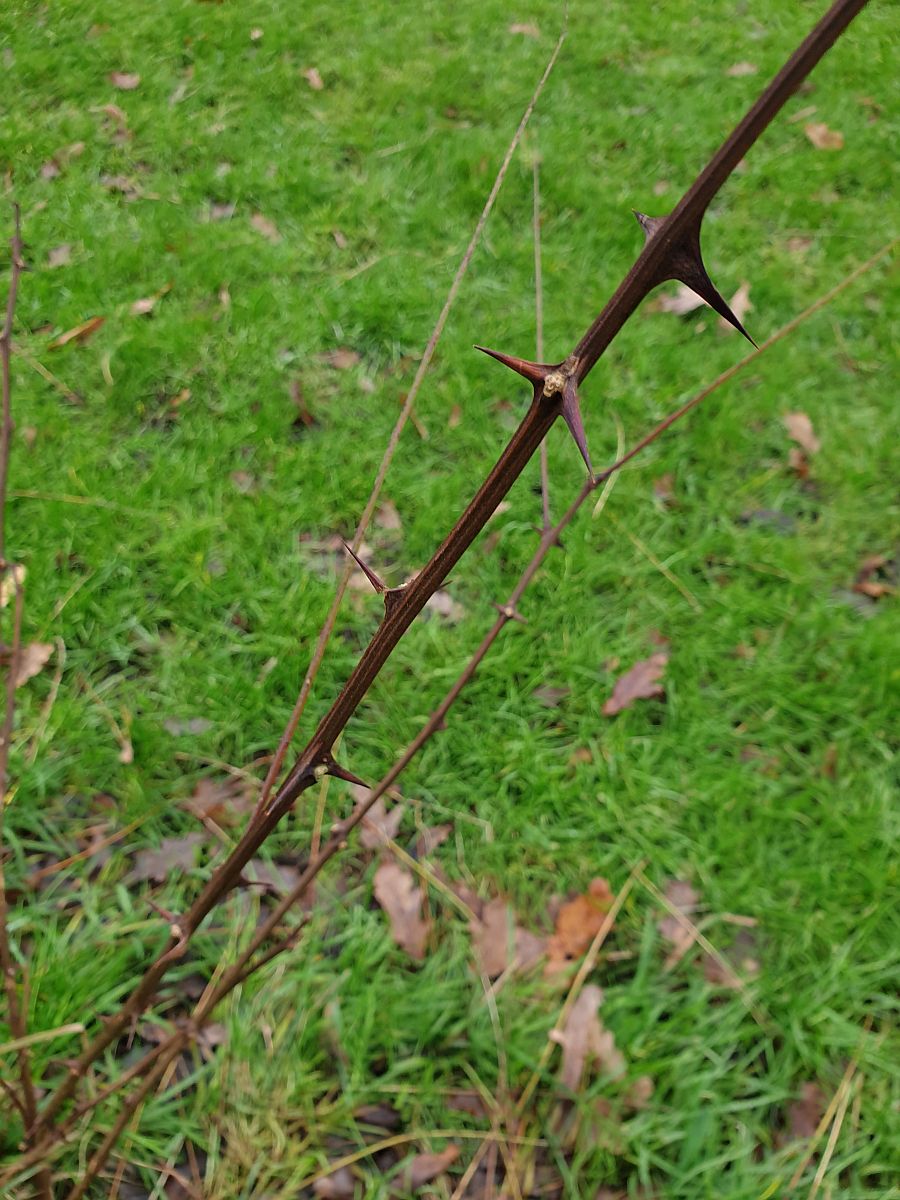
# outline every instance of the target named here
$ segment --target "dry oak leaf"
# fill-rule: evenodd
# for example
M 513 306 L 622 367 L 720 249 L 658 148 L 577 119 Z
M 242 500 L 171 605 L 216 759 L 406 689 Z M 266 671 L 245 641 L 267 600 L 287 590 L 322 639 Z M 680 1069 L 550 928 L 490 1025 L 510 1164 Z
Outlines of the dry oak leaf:
M 136 73 L 120 72 L 116 71 L 109 74 L 109 80 L 117 89 L 125 91 L 132 91 L 139 87 L 141 80 L 141 76 Z
M 330 1174 L 317 1180 L 313 1185 L 312 1189 L 315 1196 L 328 1200 L 353 1200 L 356 1192 L 356 1179 L 349 1167 L 342 1166 Z
M 15 684 L 16 688 L 20 687 L 30 679 L 39 673 L 50 659 L 54 649 L 53 643 L 32 642 L 25 645 L 21 648 L 18 661 Z
M 360 840 L 364 848 L 374 850 L 384 846 L 388 840 L 395 840 L 406 808 L 404 803 L 395 804 L 388 812 L 383 798 L 379 797 L 363 819 Z M 369 789 L 359 789 L 367 794 Z
M 105 317 L 95 316 L 67 331 L 52 341 L 48 346 L 48 350 L 58 349 L 72 342 L 83 345 L 105 322 Z
M 511 907 L 501 898 L 495 898 L 484 905 L 481 915 L 469 922 L 474 951 L 484 973 L 490 980 L 498 977 L 510 967 L 522 971 L 528 970 L 544 955 L 546 948 L 545 939 L 515 925 Z
M 658 927 L 661 934 L 673 947 L 665 961 L 666 970 L 673 968 L 693 944 L 696 937 L 696 929 L 680 921 L 677 916 L 670 912 L 659 921 Z M 672 908 L 685 917 L 696 911 L 699 903 L 699 895 L 687 881 L 671 880 L 667 886 L 664 893 Z
M 551 974 L 559 970 L 573 959 L 581 956 L 588 948 L 603 925 L 614 898 L 608 882 L 599 876 L 590 882 L 587 893 L 578 896 L 562 905 L 556 917 L 555 930 L 547 945 L 548 961 L 545 973 Z
M 256 788 L 251 779 L 228 777 L 223 780 L 204 778 L 199 780 L 191 796 L 184 801 L 184 807 L 200 820 L 210 820 L 220 826 L 233 826 L 253 809 Z
M 251 220 L 251 224 L 254 229 L 263 236 L 267 238 L 272 244 L 278 244 L 281 240 L 281 236 L 275 223 L 262 214 L 257 212 L 252 215 Z
M 434 1180 L 456 1161 L 460 1153 L 460 1149 L 457 1145 L 451 1144 L 439 1153 L 424 1153 L 416 1155 L 404 1168 L 399 1178 L 401 1191 L 414 1190 Z
M 794 441 L 805 451 L 810 454 L 816 454 L 821 447 L 821 443 L 814 431 L 811 420 L 808 415 L 802 412 L 783 414 L 783 423 L 790 438 Z
M 821 150 L 838 150 L 844 147 L 844 135 L 839 131 L 830 129 L 824 122 L 812 122 L 804 125 L 804 133 L 815 148 Z
M 159 300 L 170 291 L 172 290 L 173 284 L 169 282 L 165 284 L 149 297 L 140 298 L 132 303 L 129 310 L 131 315 L 136 316 L 149 314 L 154 308 Z
M 663 676 L 669 657 L 667 653 L 659 652 L 652 655 L 648 659 L 639 661 L 616 680 L 612 695 L 603 705 L 602 712 L 604 716 L 614 716 L 633 705 L 636 700 L 665 697 L 665 689 L 659 681 Z
M 431 923 L 424 918 L 421 889 L 410 872 L 393 862 L 383 862 L 375 872 L 374 891 L 376 899 L 381 907 L 388 915 L 393 939 L 411 958 L 423 960 Z
M 302 75 L 307 82 L 310 88 L 315 91 L 322 91 L 325 85 L 320 73 L 315 67 L 310 67 L 301 71 Z
M 739 321 L 743 323 L 748 313 L 753 310 L 753 306 L 749 298 L 750 284 L 744 280 L 733 295 L 729 303 L 730 308 Z M 724 332 L 731 333 L 736 332 L 733 325 L 721 316 L 718 321 L 718 328 Z
M 128 878 L 133 881 L 147 880 L 154 882 L 164 882 L 173 871 L 188 871 L 194 866 L 198 847 L 207 839 L 205 834 L 195 832 L 178 837 L 164 838 L 158 848 L 142 850 L 136 856 L 135 865 Z
M 625 1073 L 626 1065 L 624 1057 L 616 1046 L 612 1033 L 603 1026 L 597 1012 L 605 999 L 602 989 L 595 984 L 588 984 L 583 989 L 569 1012 L 564 1028 L 551 1033 L 551 1039 L 562 1046 L 562 1060 L 559 1079 L 562 1085 L 573 1092 L 578 1091 L 587 1066 L 591 1062 L 601 1071 L 613 1078 L 619 1078 Z

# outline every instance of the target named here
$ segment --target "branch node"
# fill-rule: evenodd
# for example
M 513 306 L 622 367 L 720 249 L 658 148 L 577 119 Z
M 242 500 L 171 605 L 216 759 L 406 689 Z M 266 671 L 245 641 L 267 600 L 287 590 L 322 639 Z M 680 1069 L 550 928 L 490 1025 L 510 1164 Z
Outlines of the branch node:
M 528 624 L 527 619 L 522 616 L 515 607 L 509 604 L 502 605 L 498 603 L 494 603 L 494 608 L 503 616 L 508 620 L 513 620 L 523 624 Z

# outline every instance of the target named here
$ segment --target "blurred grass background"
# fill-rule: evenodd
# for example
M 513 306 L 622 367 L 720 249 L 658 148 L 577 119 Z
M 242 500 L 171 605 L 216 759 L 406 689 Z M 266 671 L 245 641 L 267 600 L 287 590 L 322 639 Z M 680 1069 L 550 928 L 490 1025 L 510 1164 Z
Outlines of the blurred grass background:
M 80 863 L 20 898 L 13 933 L 31 953 L 31 1028 L 84 1019 L 125 991 L 159 940 L 159 921 L 128 876 L 136 851 L 196 827 L 183 805 L 200 778 L 272 752 L 333 592 L 336 567 L 313 543 L 352 532 L 403 396 L 505 147 L 558 34 L 562 9 L 547 3 L 372 4 L 14 3 L 0 17 L 6 85 L 0 98 L 3 194 L 21 203 L 29 264 L 17 312 L 9 555 L 26 565 L 26 638 L 65 643 L 60 690 L 43 725 L 56 659 L 21 691 L 6 829 L 12 882 L 73 852 L 92 821 L 137 825 L 100 866 Z M 828 1176 L 833 1196 L 885 1197 L 896 1165 L 896 1079 L 887 1042 L 896 1005 L 895 777 L 898 627 L 894 595 L 870 601 L 850 589 L 865 557 L 897 555 L 895 277 L 883 264 L 743 374 L 621 476 L 604 516 L 578 521 L 522 602 L 529 626 L 511 626 L 449 720 L 402 782 L 424 823 L 454 819 L 454 836 L 434 855 L 450 875 L 511 898 L 523 921 L 541 925 L 551 899 L 605 875 L 615 889 L 641 857 L 652 879 L 691 878 L 710 914 L 744 913 L 758 920 L 754 998 L 772 1020 L 761 1028 L 741 996 L 714 988 L 686 964 L 667 974 L 652 899 L 638 888 L 620 918 L 614 945 L 633 956 L 600 968 L 605 1018 L 633 1072 L 653 1077 L 653 1101 L 625 1122 L 613 1149 L 595 1138 L 558 1157 L 564 1195 L 593 1197 L 600 1186 L 683 1199 L 778 1195 L 796 1162 L 777 1135 L 804 1079 L 832 1093 L 869 1017 L 857 1119 L 843 1131 Z M 820 13 L 821 4 L 574 2 L 566 45 L 478 251 L 416 410 L 427 439 L 408 426 L 386 488 L 403 528 L 370 537 L 374 566 L 398 583 L 426 559 L 497 456 L 527 400 L 512 378 L 470 348 L 477 341 L 530 357 L 534 344 L 531 158 L 541 156 L 546 342 L 551 359 L 565 355 L 630 265 L 641 239 L 629 210 L 665 212 Z M 210 1196 L 289 1196 L 351 1131 L 356 1107 L 389 1096 L 409 1130 L 458 1127 L 445 1102 L 452 1086 L 497 1087 L 497 1046 L 463 921 L 447 910 L 427 962 L 412 971 L 371 898 L 371 863 L 355 851 L 329 876 L 303 946 L 225 1013 L 228 1041 L 182 1093 L 153 1103 L 126 1153 L 148 1168 L 201 1146 Z M 726 298 L 748 280 L 753 308 L 744 322 L 759 343 L 890 239 L 896 132 L 891 6 L 869 5 L 729 181 L 704 222 L 705 262 Z M 535 467 L 452 578 L 463 619 L 418 622 L 346 733 L 343 758 L 361 776 L 379 778 L 455 677 L 533 550 L 539 513 Z M 684 319 L 643 306 L 586 384 L 583 408 L 595 464 L 615 454 L 617 418 L 629 442 L 745 352 L 702 311 Z M 560 996 L 532 978 L 507 985 L 498 1000 L 511 1083 L 522 1085 L 552 1027 Z M 378 601 L 354 594 L 344 609 L 306 721 L 324 710 L 376 626 Z M 653 651 L 653 630 L 670 640 L 665 697 L 609 719 L 600 714 L 617 672 Z M 552 505 L 560 514 L 584 470 L 560 427 L 550 434 Z M 806 479 L 788 466 L 784 412 L 806 411 L 822 443 Z M 244 907 L 201 939 L 192 969 L 207 972 L 254 914 Z M 278 854 L 302 854 L 313 815 L 304 808 L 274 839 Z M 176 910 L 207 871 L 206 859 L 152 895 Z M 97 315 L 106 321 L 90 339 L 49 351 L 53 338 Z M 840 150 L 817 150 L 803 131 L 809 121 L 842 133 Z M 541 685 L 569 690 L 552 710 L 533 694 Z M 596 1078 L 578 1103 L 593 1105 L 610 1083 Z M 112 71 L 140 75 L 132 91 L 113 86 Z M 131 304 L 171 286 L 144 317 Z M 337 348 L 353 351 L 345 370 L 328 361 Z M 376 1172 L 359 1194 L 387 1194 Z M 115 726 L 134 746 L 125 764 Z M 299 393 L 314 424 L 297 422 Z

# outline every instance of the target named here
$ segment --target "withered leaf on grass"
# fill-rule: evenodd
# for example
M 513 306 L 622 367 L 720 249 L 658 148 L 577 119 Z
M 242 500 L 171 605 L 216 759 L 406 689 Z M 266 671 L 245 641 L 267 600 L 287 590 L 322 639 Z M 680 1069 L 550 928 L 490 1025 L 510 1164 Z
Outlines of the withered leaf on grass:
M 423 960 L 431 923 L 423 917 L 423 898 L 420 886 L 410 872 L 394 862 L 383 862 L 375 873 L 374 888 L 375 896 L 379 904 L 388 915 L 393 939 L 411 958 Z
M 172 736 L 180 736 L 188 734 L 194 735 L 203 733 L 212 728 L 213 722 L 205 718 L 196 717 L 187 719 L 169 718 L 164 719 L 163 726 Z
M 61 348 L 70 343 L 83 344 L 105 323 L 105 318 L 101 316 L 95 316 L 70 329 L 55 339 L 49 344 L 48 349 L 53 350 Z
M 436 613 L 451 623 L 457 622 L 464 618 L 467 612 L 464 606 L 452 598 L 448 592 L 439 589 L 428 600 L 425 606 L 426 610 Z
M 212 821 L 221 826 L 233 826 L 254 808 L 255 785 L 249 779 L 228 776 L 223 781 L 204 777 L 197 784 L 192 795 L 185 800 L 184 806 L 199 819 Z
M 625 1073 L 626 1065 L 624 1057 L 616 1046 L 613 1034 L 603 1026 L 598 1014 L 605 995 L 599 986 L 590 983 L 583 988 L 571 1009 L 563 1029 L 551 1032 L 551 1039 L 562 1046 L 562 1061 L 560 1071 L 560 1083 L 573 1092 L 578 1091 L 587 1066 L 593 1063 L 597 1070 L 617 1079 Z
M 110 81 L 117 89 L 127 91 L 135 90 L 139 87 L 141 80 L 141 76 L 136 73 L 113 71 L 109 76 Z
M 706 302 L 695 292 L 685 284 L 679 283 L 675 293 L 665 293 L 648 306 L 648 311 L 657 311 L 670 313 L 680 316 L 687 315 L 699 308 L 705 306 Z
M 844 135 L 839 131 L 830 129 L 825 122 L 811 122 L 804 126 L 804 133 L 813 146 L 820 150 L 838 150 L 844 147 Z
M 793 440 L 805 451 L 810 454 L 816 454 L 821 448 L 821 441 L 815 434 L 811 420 L 807 414 L 803 412 L 785 413 L 782 419 L 789 437 Z
M 671 945 L 672 949 L 666 959 L 664 967 L 668 970 L 675 966 L 693 944 L 696 938 L 696 930 L 680 920 L 673 913 L 669 912 L 659 922 L 660 933 Z M 699 895 L 687 881 L 672 880 L 668 884 L 664 893 L 672 908 L 685 917 L 696 911 L 699 901 Z
M 276 224 L 271 220 L 262 214 L 257 212 L 252 215 L 251 220 L 251 224 L 254 229 L 273 244 L 278 244 L 282 239 Z
M 587 892 L 563 904 L 557 915 L 554 933 L 548 944 L 548 961 L 546 973 L 551 974 L 563 968 L 568 962 L 584 954 L 603 925 L 614 898 L 607 881 L 599 876 L 591 881 Z
M 313 67 L 309 67 L 301 71 L 301 73 L 311 89 L 315 91 L 322 91 L 325 85 L 321 75 L 317 68 Z
M 900 563 L 881 554 L 869 554 L 862 560 L 852 587 L 852 593 L 864 596 L 873 601 L 896 594 L 900 583 Z
M 47 261 L 48 268 L 56 268 L 70 264 L 72 247 L 70 243 L 64 243 L 49 250 Z
M 146 315 L 152 312 L 158 301 L 172 289 L 172 283 L 168 282 L 151 295 L 134 301 L 130 307 L 130 314 L 134 316 Z
M 659 698 L 665 696 L 665 689 L 660 682 L 668 662 L 668 654 L 661 652 L 651 655 L 648 659 L 639 661 L 616 680 L 612 695 L 603 705 L 603 715 L 613 716 L 630 707 L 639 699 Z
M 513 965 L 519 971 L 527 971 L 542 957 L 546 949 L 546 940 L 514 924 L 514 917 L 510 906 L 499 896 L 485 904 L 480 916 L 470 922 L 473 947 L 479 964 L 487 977 L 493 980 Z
M 402 519 L 396 506 L 391 500 L 385 499 L 375 512 L 375 524 L 384 529 L 390 531 L 398 531 L 402 529 Z
M 356 1179 L 350 1168 L 346 1166 L 342 1166 L 330 1174 L 316 1181 L 312 1188 L 314 1195 L 325 1200 L 353 1200 L 356 1192 Z
M 15 685 L 17 689 L 40 672 L 48 662 L 54 650 L 54 643 L 45 643 L 35 642 L 24 645 L 20 650 Z M 6 653 L 2 657 L 7 658 Z
M 788 1133 L 791 1139 L 807 1139 L 813 1136 L 824 1113 L 828 1102 L 825 1094 L 819 1083 L 807 1081 L 801 1085 L 799 1098 L 790 1105 L 787 1112 L 787 1121 Z
M 396 804 L 388 811 L 381 796 L 375 803 L 363 819 L 360 840 L 364 848 L 372 850 L 385 846 L 387 840 L 392 840 L 396 838 L 405 810 L 405 804 L 401 803 Z
M 183 872 L 194 868 L 199 847 L 206 840 L 206 835 L 201 833 L 191 833 L 178 837 L 164 838 L 158 848 L 139 851 L 135 859 L 135 864 L 129 878 L 134 881 L 164 882 L 174 872 Z
M 416 1189 L 434 1180 L 451 1166 L 460 1154 L 460 1147 L 450 1144 L 440 1153 L 424 1153 L 416 1155 L 405 1167 L 400 1176 L 401 1188 L 405 1191 Z
M 520 35 L 535 38 L 540 38 L 540 29 L 536 24 L 528 22 L 511 23 L 507 31 L 514 35 Z
M 734 64 L 726 70 L 726 75 L 730 77 L 743 77 L 757 74 L 758 69 L 755 64 L 745 61 L 741 61 Z
M 341 347 L 325 352 L 317 356 L 328 365 L 339 370 L 349 369 L 359 364 L 361 357 L 357 351 L 347 347 Z

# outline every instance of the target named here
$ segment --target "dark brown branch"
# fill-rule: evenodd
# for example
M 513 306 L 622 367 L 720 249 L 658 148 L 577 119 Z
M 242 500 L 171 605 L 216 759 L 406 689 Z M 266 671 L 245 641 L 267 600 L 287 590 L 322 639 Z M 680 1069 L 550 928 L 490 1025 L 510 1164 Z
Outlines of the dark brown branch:
M 71 1097 L 86 1069 L 151 1001 L 170 966 L 182 957 L 192 934 L 212 909 L 236 885 L 244 868 L 296 799 L 322 774 L 334 773 L 331 749 L 400 639 L 476 537 L 522 471 L 553 422 L 563 413 L 577 439 L 577 388 L 642 299 L 666 275 L 667 261 L 697 229 L 711 199 L 803 79 L 862 7 L 865 0 L 838 0 L 776 77 L 692 185 L 672 214 L 661 222 L 617 291 L 568 358 L 556 367 L 534 368 L 534 396 L 531 406 L 489 476 L 430 561 L 392 603 L 368 647 L 268 807 L 254 821 L 174 930 L 167 949 L 149 966 L 140 984 L 74 1063 L 38 1121 L 43 1128 Z
M 327 863 L 346 845 L 347 839 L 375 804 L 392 786 L 429 739 L 445 727 L 447 715 L 508 622 L 520 618 L 516 607 L 558 538 L 593 492 L 694 408 L 838 296 L 894 249 L 900 239 L 892 240 L 765 341 L 759 348 L 719 375 L 716 379 L 661 421 L 633 447 L 591 481 L 586 481 L 562 519 L 543 537 L 506 603 L 497 606 L 499 615 L 437 708 L 381 781 L 355 807 L 348 817 L 332 826 L 327 844 L 314 856 L 293 888 L 282 898 L 232 964 L 198 1001 L 191 1015 L 189 1026 L 199 1029 L 229 993 L 273 959 L 291 948 L 303 930 L 305 920 L 281 935 L 257 957 L 253 957 L 276 931 L 289 910 L 295 906 Z M 184 1032 L 179 1029 L 91 1100 L 81 1104 L 52 1132 L 55 1139 L 68 1138 L 77 1120 L 134 1079 L 144 1075 Z M 23 1156 L 15 1165 L 19 1171 L 40 1160 L 40 1151 Z M 45 1154 L 54 1148 L 45 1141 Z

